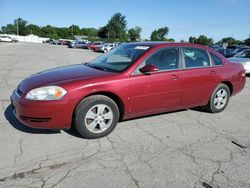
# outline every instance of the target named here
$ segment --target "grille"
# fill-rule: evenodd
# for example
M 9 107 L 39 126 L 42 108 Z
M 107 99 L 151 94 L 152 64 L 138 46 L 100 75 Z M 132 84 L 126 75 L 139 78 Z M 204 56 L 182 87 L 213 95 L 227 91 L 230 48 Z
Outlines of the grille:
M 19 88 L 16 90 L 16 91 L 19 96 L 22 96 L 23 94 Z
M 52 119 L 50 118 L 41 118 L 33 117 L 21 116 L 21 119 L 25 121 L 36 122 L 48 122 Z

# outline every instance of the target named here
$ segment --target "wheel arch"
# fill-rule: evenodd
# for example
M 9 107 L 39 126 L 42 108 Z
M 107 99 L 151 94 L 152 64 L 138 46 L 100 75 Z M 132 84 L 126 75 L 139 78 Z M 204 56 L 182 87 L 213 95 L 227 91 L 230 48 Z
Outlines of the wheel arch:
M 97 95 L 101 95 L 111 98 L 117 105 L 119 110 L 120 118 L 119 116 L 119 121 L 121 121 L 123 119 L 125 111 L 125 107 L 124 103 L 121 98 L 121 97 L 118 96 L 118 95 L 111 92 L 103 91 L 99 91 L 97 92 L 91 93 L 85 96 L 78 101 L 74 109 L 74 111 L 75 111 L 79 103 L 84 99 L 90 96 Z M 74 112 L 72 115 L 72 122 L 74 122 Z
M 230 97 L 233 93 L 233 84 L 229 81 L 223 81 L 222 84 L 224 84 L 228 86 L 230 90 Z

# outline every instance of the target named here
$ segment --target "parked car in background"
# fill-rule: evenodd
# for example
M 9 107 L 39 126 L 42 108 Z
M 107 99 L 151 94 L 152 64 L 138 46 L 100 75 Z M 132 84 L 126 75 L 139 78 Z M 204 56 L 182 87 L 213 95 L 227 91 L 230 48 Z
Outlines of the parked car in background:
M 82 39 L 79 41 L 82 41 L 86 43 L 90 43 L 91 42 L 86 39 Z
M 63 41 L 62 40 L 58 40 L 57 43 L 57 45 L 63 45 Z
M 88 43 L 81 41 L 75 41 L 71 42 L 68 46 L 70 48 L 80 48 L 87 49 L 88 47 Z
M 103 46 L 104 44 L 105 46 L 104 42 L 103 44 L 95 45 L 93 46 L 92 50 L 96 52 L 102 52 L 101 49 Z
M 117 46 L 113 43 L 106 43 L 102 45 L 101 45 L 99 49 L 99 51 L 105 53 L 111 50 Z
M 55 40 L 53 39 L 49 39 L 44 41 L 43 42 L 43 43 L 54 44 L 55 44 Z
M 96 47 L 97 46 L 104 44 L 103 42 L 98 41 L 96 42 L 90 43 L 88 46 L 89 49 L 94 50 Z
M 12 41 L 16 43 L 17 42 L 19 41 L 17 39 L 13 37 L 12 40 Z
M 69 45 L 71 41 L 70 40 L 60 39 L 59 39 L 56 44 L 59 45 Z
M 249 75 L 250 73 L 250 49 L 246 49 L 248 50 L 244 50 L 237 54 L 233 57 L 227 59 L 231 62 L 237 63 L 241 63 L 244 67 L 245 71 L 245 73 Z
M 58 40 L 53 40 L 53 43 L 50 43 L 56 45 L 61 45 L 61 42 Z
M 235 55 L 234 50 L 235 52 L 235 49 L 229 48 L 225 49 L 223 48 L 219 48 L 215 50 L 220 53 L 222 55 L 227 58 L 230 57 L 234 56 Z
M 73 48 L 75 44 L 77 41 L 78 40 L 75 40 L 71 41 L 68 45 L 69 48 Z
M 209 45 L 211 46 L 207 46 L 215 50 L 220 49 L 218 48 L 223 48 L 219 45 Z
M 216 113 L 223 111 L 227 107 L 230 97 L 240 92 L 244 87 L 246 81 L 244 68 L 241 64 L 231 63 L 225 58 L 212 49 L 204 46 L 186 43 L 164 43 L 146 42 L 144 43 L 132 43 L 122 44 L 109 52 L 102 55 L 87 64 L 72 65 L 53 69 L 35 74 L 30 77 L 23 80 L 14 91 L 11 97 L 11 103 L 13 107 L 13 111 L 17 118 L 26 125 L 31 127 L 43 129 L 70 129 L 73 124 L 77 130 L 84 138 L 99 138 L 107 135 L 113 131 L 119 120 L 123 120 L 181 109 L 191 108 L 199 106 L 204 106 L 209 112 Z
M 121 42 L 115 42 L 113 43 L 115 46 L 116 47 L 122 44 Z
M 18 42 L 18 40 L 9 36 L 5 35 L 1 35 L 0 38 L 0 42 Z
M 240 47 L 236 49 L 235 48 L 234 55 L 235 55 L 245 50 L 250 49 L 250 46 L 242 46 L 244 47 Z

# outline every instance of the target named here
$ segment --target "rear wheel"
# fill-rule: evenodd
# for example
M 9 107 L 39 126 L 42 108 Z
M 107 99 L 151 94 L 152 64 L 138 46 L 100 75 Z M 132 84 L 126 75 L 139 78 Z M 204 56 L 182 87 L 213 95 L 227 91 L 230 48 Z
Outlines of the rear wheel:
M 223 111 L 227 106 L 229 101 L 230 95 L 230 90 L 228 86 L 224 84 L 219 84 L 215 89 L 207 105 L 206 104 L 206 108 L 209 112 L 216 113 Z
M 85 138 L 91 139 L 103 137 L 109 134 L 116 126 L 119 119 L 119 111 L 118 107 L 114 101 L 108 97 L 101 95 L 93 95 L 82 100 L 78 105 L 75 111 L 75 114 L 74 125 L 77 131 Z

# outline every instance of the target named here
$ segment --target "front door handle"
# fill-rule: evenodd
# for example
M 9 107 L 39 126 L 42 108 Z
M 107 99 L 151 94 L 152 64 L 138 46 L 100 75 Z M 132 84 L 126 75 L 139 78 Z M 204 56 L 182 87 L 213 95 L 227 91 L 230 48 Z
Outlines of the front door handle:
M 175 75 L 171 75 L 170 78 L 172 80 L 178 80 L 180 78 L 178 76 L 174 74 Z

